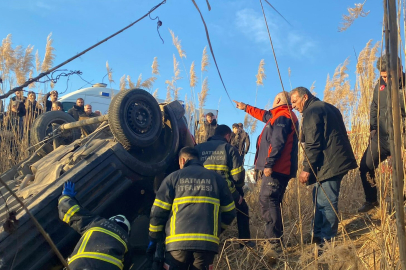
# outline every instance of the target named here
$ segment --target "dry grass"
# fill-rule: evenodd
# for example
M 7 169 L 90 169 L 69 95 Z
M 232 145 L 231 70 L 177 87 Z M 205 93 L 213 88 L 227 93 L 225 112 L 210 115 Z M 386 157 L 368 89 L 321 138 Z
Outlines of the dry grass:
M 175 35 L 173 31 L 169 29 L 170 33 L 171 34 L 173 43 L 177 50 L 179 54 L 180 58 L 186 58 L 186 54 L 184 50 L 182 49 L 181 42 L 178 37 L 175 37 Z
M 190 68 L 190 79 L 189 83 L 191 88 L 192 88 L 196 87 L 197 83 L 197 78 L 196 74 L 194 61 L 193 61 Z
M 173 99 L 174 100 L 178 100 L 179 98 L 179 92 L 182 88 L 181 87 L 177 87 L 177 81 L 181 79 L 180 74 L 179 63 L 176 59 L 176 57 L 177 56 L 173 55 L 173 69 L 174 75 L 172 78 L 172 80 L 167 80 L 166 79 L 165 84 L 167 84 L 167 95 L 166 100 L 169 101 Z
M 207 52 L 207 46 L 206 46 L 203 51 L 202 59 L 201 64 L 201 70 L 202 74 L 203 72 L 207 72 L 207 68 L 209 65 L 209 58 Z
M 159 98 L 158 97 L 158 88 L 152 93 L 154 94 L 152 94 L 155 99 Z
M 161 74 L 159 72 L 159 66 L 158 62 L 157 57 L 154 57 L 154 59 L 151 67 L 152 69 L 152 74 L 157 75 Z
M 263 86 L 263 80 L 266 79 L 265 68 L 265 63 L 263 58 L 260 62 L 258 69 L 258 72 L 256 76 L 256 82 L 257 86 Z
M 26 81 L 27 77 L 31 78 L 34 77 L 34 66 L 38 72 L 48 69 L 52 66 L 55 56 L 52 44 L 51 34 L 47 37 L 46 52 L 42 65 L 40 64 L 38 50 L 35 55 L 35 61 L 33 55 L 34 47 L 30 45 L 24 49 L 20 46 L 13 47 L 11 33 L 2 42 L 0 49 L 0 72 L 2 76 L 4 89 L 8 89 L 17 84 L 21 84 Z M 29 131 L 32 124 L 38 114 L 42 112 L 40 109 L 43 104 L 37 103 L 37 107 L 33 110 L 28 110 L 28 103 L 26 103 L 27 115 L 23 118 L 14 116 L 8 109 L 6 113 L 1 115 L 0 130 L 0 171 L 2 173 L 31 155 L 32 151 L 26 151 L 29 147 Z M 33 83 L 29 85 L 29 89 L 35 89 L 37 85 Z M 43 83 L 42 87 L 47 87 Z M 40 88 L 36 92 L 41 92 Z M 37 96 L 38 101 L 41 97 Z
M 55 60 L 55 56 L 54 52 L 55 50 L 52 45 L 53 41 L 52 37 L 51 39 L 52 33 L 50 33 L 47 38 L 46 48 L 45 50 L 45 54 L 41 67 L 41 72 L 44 72 L 48 70 L 52 67 L 53 63 L 54 58 Z
M 123 91 L 127 89 L 127 84 L 126 77 L 125 73 L 120 79 L 119 87 L 120 91 Z
M 136 88 L 136 84 L 135 86 L 134 82 L 132 82 L 130 75 L 127 75 L 126 79 L 129 87 L 129 89 L 133 89 Z
M 342 17 L 343 21 L 341 22 L 341 26 L 339 26 L 339 31 L 341 32 L 347 30 L 353 23 L 357 18 L 362 17 L 366 17 L 369 13 L 369 11 L 364 11 L 364 5 L 366 2 L 366 0 L 361 4 L 362 3 L 355 4 L 355 7 L 351 8 L 347 8 L 348 12 L 348 15 L 343 15 Z
M 113 73 L 111 68 L 110 67 L 108 63 L 108 61 L 106 61 L 106 68 L 108 76 L 109 84 L 110 82 L 110 86 L 111 88 L 111 83 L 114 83 L 113 77 Z

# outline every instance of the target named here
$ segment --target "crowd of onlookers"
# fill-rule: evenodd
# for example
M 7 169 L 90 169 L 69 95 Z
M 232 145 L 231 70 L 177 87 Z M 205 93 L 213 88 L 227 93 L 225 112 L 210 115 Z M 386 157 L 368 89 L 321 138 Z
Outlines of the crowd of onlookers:
M 59 93 L 55 90 L 54 90 L 44 95 L 41 101 L 37 100 L 37 96 L 35 92 L 29 91 L 25 97 L 24 95 L 24 91 L 19 91 L 15 92 L 15 96 L 10 99 L 7 111 L 1 113 L 1 118 L 3 125 L 3 129 L 9 130 L 13 130 L 19 133 L 19 136 L 23 136 L 24 130 L 28 130 L 31 128 L 32 124 L 37 117 L 43 113 L 50 111 L 65 111 L 62 102 L 58 101 Z M 82 118 L 96 117 L 101 115 L 100 111 L 93 112 L 91 104 L 84 104 L 84 99 L 78 98 L 75 105 L 67 111 L 76 121 Z

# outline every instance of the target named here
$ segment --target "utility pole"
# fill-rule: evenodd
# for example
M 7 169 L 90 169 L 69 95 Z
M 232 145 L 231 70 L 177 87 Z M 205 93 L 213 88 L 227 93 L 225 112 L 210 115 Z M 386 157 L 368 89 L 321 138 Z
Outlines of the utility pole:
M 385 48 L 389 58 L 387 69 L 389 75 L 387 84 L 388 88 L 387 101 L 388 122 L 387 122 L 389 134 L 390 149 L 392 160 L 393 176 L 392 174 L 394 203 L 396 212 L 396 218 L 397 234 L 399 246 L 399 256 L 402 269 L 406 270 L 406 243 L 404 217 L 403 200 L 403 183 L 404 179 L 402 157 L 401 130 L 400 128 L 402 124 L 400 117 L 399 82 L 399 77 L 402 73 L 398 56 L 398 35 L 396 5 L 396 0 L 384 0 L 384 13 L 385 35 Z

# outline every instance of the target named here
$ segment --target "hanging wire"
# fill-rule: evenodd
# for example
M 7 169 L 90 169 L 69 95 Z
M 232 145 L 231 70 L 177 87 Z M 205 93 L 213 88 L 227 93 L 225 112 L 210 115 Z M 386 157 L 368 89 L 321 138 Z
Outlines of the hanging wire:
M 157 32 L 159 36 L 163 43 L 164 43 L 164 41 L 160 34 L 159 29 L 162 25 L 163 24 L 161 20 L 160 21 L 159 16 L 157 16 L 154 18 L 151 17 L 151 13 L 148 14 L 150 19 L 153 20 L 157 20 L 155 19 L 159 20 L 157 22 Z M 166 0 L 165 0 L 161 3 L 166 3 Z M 151 12 L 153 11 L 151 8 Z

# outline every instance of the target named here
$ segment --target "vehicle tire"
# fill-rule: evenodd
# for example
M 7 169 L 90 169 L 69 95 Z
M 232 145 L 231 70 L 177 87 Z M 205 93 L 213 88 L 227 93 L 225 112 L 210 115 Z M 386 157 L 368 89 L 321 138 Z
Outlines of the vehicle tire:
M 113 99 L 109 107 L 108 118 L 111 131 L 118 142 L 119 142 L 127 149 L 131 149 L 148 146 L 154 143 L 158 138 L 162 129 L 162 114 L 156 99 L 146 91 L 141 89 L 131 89 L 133 90 L 120 91 Z
M 127 153 L 117 154 L 118 158 L 132 170 L 140 175 L 147 176 L 155 176 L 160 173 L 163 172 L 177 160 L 176 157 L 179 146 L 179 129 L 177 120 L 174 113 L 169 107 L 165 106 L 164 108 L 165 116 L 165 124 L 162 132 L 156 142 L 149 146 L 141 147 L 128 150 Z
M 34 149 L 38 149 L 42 147 L 42 143 L 40 146 L 39 144 L 48 134 L 52 132 L 52 124 L 60 125 L 62 124 L 74 122 L 76 121 L 72 116 L 65 112 L 61 111 L 50 111 L 40 115 L 33 123 L 32 127 L 30 131 L 30 137 L 31 145 L 36 145 Z M 69 130 L 65 131 L 58 141 L 61 145 L 67 145 L 71 143 L 80 138 L 81 134 L 80 129 L 76 128 Z M 39 152 L 40 155 L 44 156 L 53 151 L 52 140 L 46 144 Z

